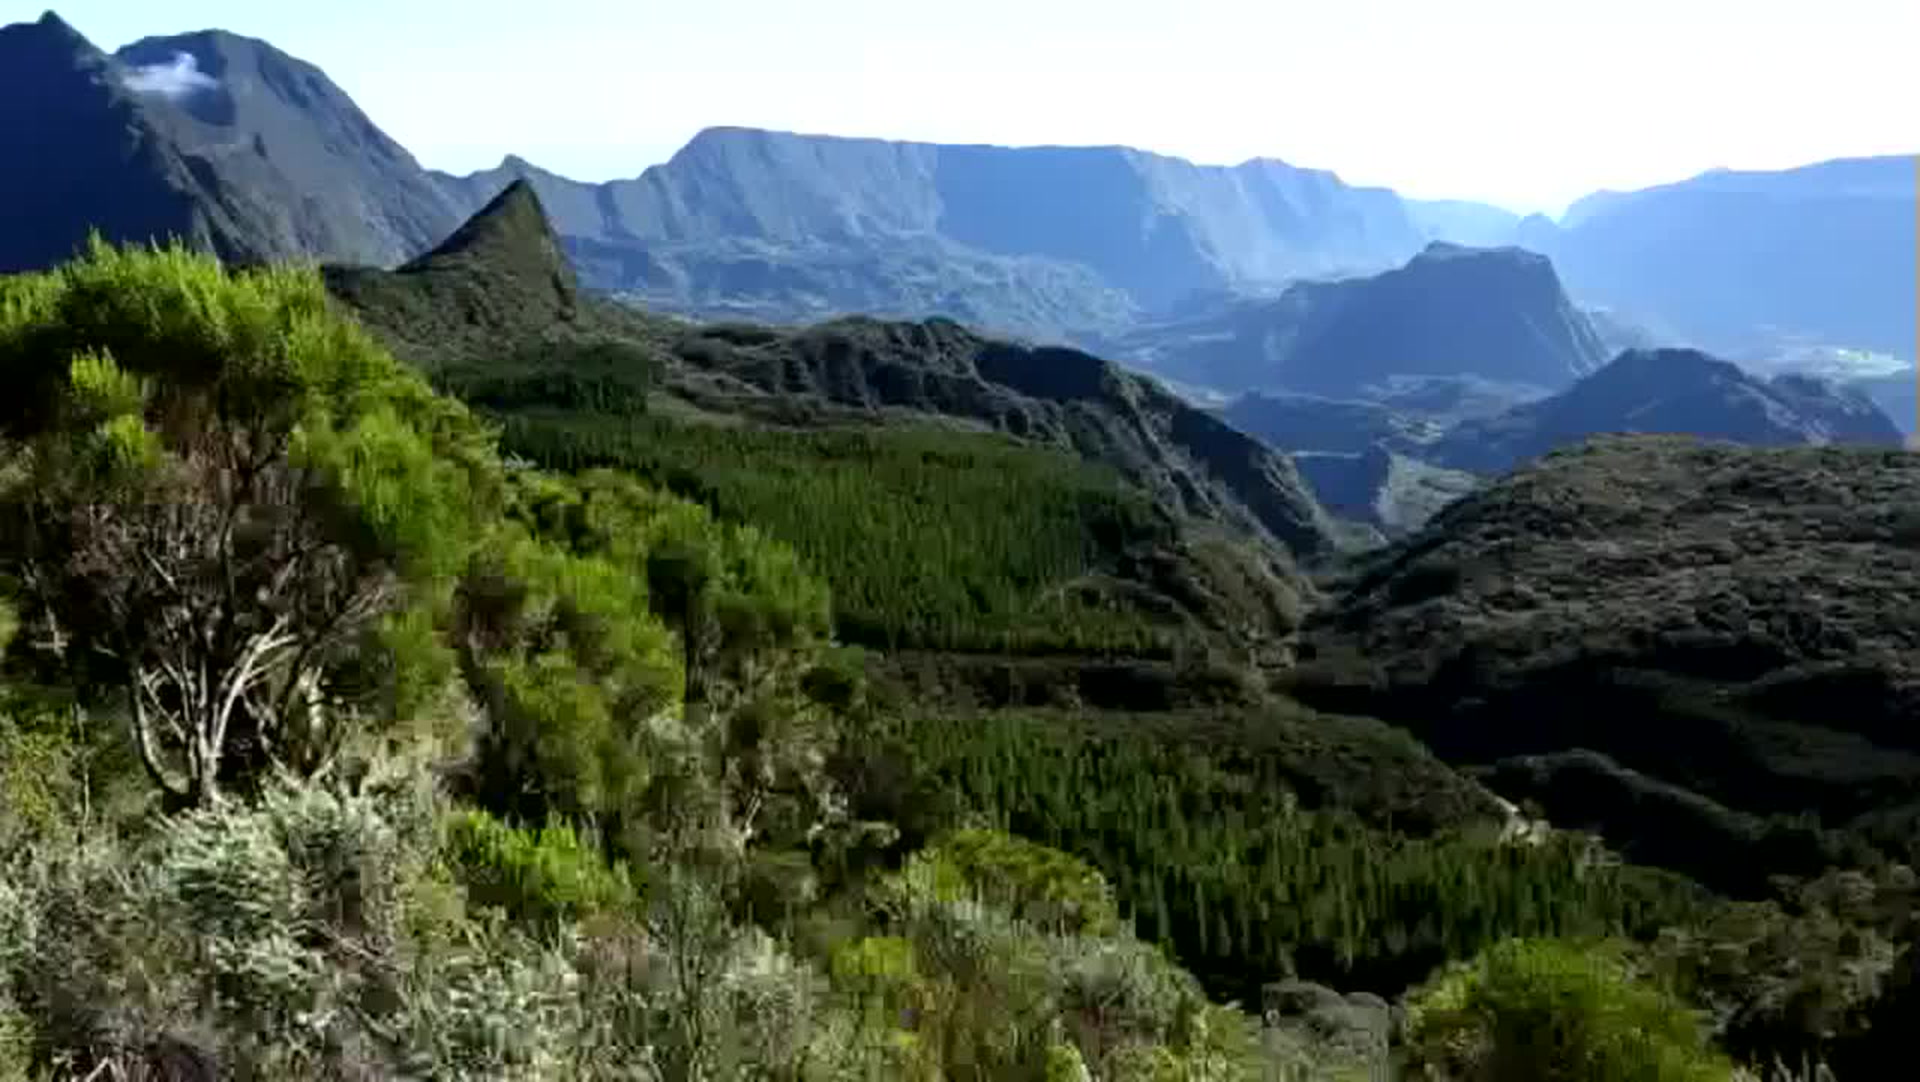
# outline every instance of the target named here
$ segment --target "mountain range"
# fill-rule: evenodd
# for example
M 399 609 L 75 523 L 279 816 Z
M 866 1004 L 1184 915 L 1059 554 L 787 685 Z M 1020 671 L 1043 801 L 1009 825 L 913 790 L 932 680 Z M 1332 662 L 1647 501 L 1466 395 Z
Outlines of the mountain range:
M 994 334 L 1097 348 L 1131 343 L 1154 354 L 1172 327 L 1262 319 L 1263 305 L 1285 310 L 1327 280 L 1395 270 L 1408 288 L 1448 248 L 1491 274 L 1501 261 L 1460 255 L 1456 248 L 1520 246 L 1551 258 L 1579 310 L 1606 309 L 1604 325 L 1583 327 L 1572 311 L 1556 314 L 1537 335 L 1574 339 L 1571 378 L 1616 346 L 1693 345 L 1741 362 L 1767 362 L 1789 342 L 1913 356 L 1914 182 L 1910 158 L 1847 160 L 1778 173 L 1713 172 L 1672 186 L 1585 198 L 1558 223 L 1469 202 L 1416 200 L 1269 159 L 1216 168 L 1120 147 L 944 146 L 713 127 L 637 178 L 594 184 L 572 181 L 510 155 L 496 168 L 460 177 L 423 168 L 317 69 L 260 41 L 216 31 L 144 39 L 108 55 L 54 15 L 0 30 L 0 145 L 30 148 L 37 168 L 0 178 L 0 197 L 32 226 L 9 232 L 0 268 L 39 267 L 69 252 L 96 226 L 113 240 L 176 234 L 237 260 L 306 257 L 389 267 L 433 244 L 516 179 L 537 190 L 585 287 L 690 316 L 798 323 L 851 314 L 914 319 L 943 316 Z M 1392 348 L 1390 328 L 1346 332 L 1353 348 Z M 1513 288 L 1538 288 L 1542 276 L 1512 261 Z M 1419 316 L 1427 327 L 1447 318 L 1444 306 Z
M 672 159 L 632 180 L 593 185 L 567 180 L 509 156 L 498 168 L 466 177 L 439 176 L 442 185 L 475 204 L 516 178 L 532 182 L 593 286 L 665 307 L 708 315 L 730 313 L 746 294 L 757 314 L 793 321 L 856 311 L 885 315 L 948 315 L 998 331 L 1067 335 L 1123 324 L 1195 294 L 1271 287 L 1297 276 L 1379 268 L 1404 258 L 1421 243 L 1420 230 L 1393 192 L 1349 187 L 1330 174 L 1262 160 L 1231 168 L 1209 167 L 1124 148 L 945 146 L 720 128 L 701 132 Z
M 1497 475 L 1552 451 L 1596 436 L 1620 433 L 1676 434 L 1757 446 L 1849 444 L 1900 447 L 1904 439 L 1901 430 L 1861 392 L 1802 375 L 1779 375 L 1768 380 L 1748 373 L 1733 364 L 1690 349 L 1629 350 L 1564 392 L 1493 416 L 1463 420 L 1423 450 L 1423 456 L 1440 465 Z
M 1076 555 L 1049 579 L 1022 586 L 1205 639 L 1262 665 L 1284 656 L 1301 601 L 1313 592 L 1304 572 L 1369 539 L 1322 509 L 1290 458 L 1132 372 L 1069 348 L 1028 346 L 987 338 L 943 318 L 903 323 L 850 317 L 799 329 L 732 323 L 704 325 L 655 316 L 581 289 L 531 184 L 515 181 L 438 246 L 394 269 L 333 264 L 322 268 L 331 294 L 405 359 L 507 426 L 509 447 L 581 464 L 660 462 L 662 447 L 690 447 L 685 466 L 665 464 L 655 479 L 712 499 L 717 454 L 738 449 L 724 441 L 744 428 L 783 434 L 751 460 L 756 479 L 842 469 L 836 448 L 845 445 L 862 479 L 882 461 L 903 453 L 908 473 L 950 460 L 978 484 L 1001 488 L 993 466 L 1040 470 L 1054 487 L 1036 499 L 1082 501 L 1090 520 L 1063 539 Z M 876 494 L 872 499 L 912 499 L 935 524 L 957 513 L 917 492 Z M 845 634 L 899 644 L 887 628 L 860 629 L 858 612 L 848 614 Z M 946 650 L 952 633 L 936 629 L 930 641 Z M 1076 487 L 1077 461 L 1097 471 Z
M 669 161 L 625 182 L 577 183 L 510 156 L 497 168 L 463 177 L 424 169 L 319 71 L 263 42 L 217 31 L 143 39 L 108 55 L 53 15 L 0 30 L 8 104 L 0 107 L 0 144 L 33 146 L 43 168 L 0 177 L 0 199 L 27 212 L 0 245 L 0 270 L 47 265 L 73 250 L 91 228 L 119 240 L 174 234 L 240 262 L 317 257 L 343 266 L 390 267 L 431 246 L 510 189 L 536 193 L 574 286 L 667 312 L 788 323 L 857 312 L 871 318 L 935 319 L 911 334 L 855 321 L 789 339 L 812 355 L 825 335 L 872 366 L 894 351 L 985 357 L 1002 390 L 1028 365 L 1057 371 L 1056 386 L 1112 382 L 1086 353 L 1046 346 L 992 369 L 1001 347 L 959 325 L 1086 345 L 1180 385 L 1246 395 L 1222 416 L 1286 454 L 1320 455 L 1306 469 L 1321 499 L 1367 528 L 1403 533 L 1471 484 L 1467 474 L 1497 472 L 1582 435 L 1615 431 L 1680 431 L 1767 443 L 1885 438 L 1872 409 L 1779 379 L 1764 387 L 1728 367 L 1705 372 L 1680 352 L 1652 354 L 1639 378 L 1573 388 L 1622 345 L 1649 348 L 1686 321 L 1663 317 L 1652 334 L 1634 319 L 1645 297 L 1599 289 L 1607 308 L 1582 308 L 1549 257 L 1516 246 L 1468 247 L 1518 236 L 1596 281 L 1612 222 L 1659 239 L 1641 219 L 1686 198 L 1802 209 L 1835 201 L 1897 215 L 1903 195 L 1887 162 L 1840 163 L 1781 174 L 1712 174 L 1681 186 L 1583 199 L 1558 226 L 1472 203 L 1411 200 L 1270 160 L 1219 169 L 1121 148 L 937 146 L 723 128 L 705 130 Z M 1299 504 L 1301 481 L 1250 451 L 1224 469 L 1267 493 L 1211 494 L 1174 430 L 1218 449 L 1162 391 L 1129 392 L 1163 435 L 1093 441 L 1133 479 L 1149 478 L 1183 510 L 1238 518 L 1291 541 L 1316 515 Z M 1069 430 L 1029 409 L 995 406 L 973 421 L 1073 445 Z M 869 385 L 831 384 L 859 407 L 894 405 Z M 1868 386 L 1905 423 L 1902 382 Z M 1775 226 L 1741 218 L 1746 233 Z

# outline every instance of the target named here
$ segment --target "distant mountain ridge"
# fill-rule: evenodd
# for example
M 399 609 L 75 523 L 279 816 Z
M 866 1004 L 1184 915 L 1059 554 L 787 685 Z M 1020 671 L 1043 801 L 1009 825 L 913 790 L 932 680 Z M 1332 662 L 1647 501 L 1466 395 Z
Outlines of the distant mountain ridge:
M 1773 173 L 1721 171 L 1637 192 L 1594 193 L 1558 222 L 1464 201 L 1410 199 L 1269 159 L 1212 167 L 1120 147 L 943 146 L 717 127 L 702 132 L 670 160 L 628 181 L 579 184 L 509 155 L 499 167 L 462 177 L 425 170 L 316 68 L 255 40 L 216 31 L 144 39 L 109 56 L 53 14 L 0 31 L 0 146 L 35 166 L 0 176 L 0 200 L 12 217 L 0 243 L 0 270 L 47 266 L 69 255 L 93 227 L 121 242 L 174 236 L 238 262 L 304 258 L 388 267 L 427 247 L 517 179 L 530 180 L 555 218 L 563 247 L 585 287 L 689 316 L 794 324 L 851 314 L 910 319 L 947 316 L 995 336 L 1074 344 L 1108 354 L 1110 343 L 1266 303 L 1317 309 L 1330 280 L 1401 269 L 1434 241 L 1545 254 L 1579 307 L 1605 306 L 1607 345 L 1695 345 L 1741 361 L 1766 362 L 1788 342 L 1914 355 L 1914 159 L 1847 159 Z M 1228 350 L 1262 365 L 1299 334 L 1255 330 Z M 1391 323 L 1346 332 L 1341 349 L 1397 348 Z M 1363 358 L 1363 367 L 1431 370 L 1461 357 Z M 1476 349 L 1472 370 L 1506 366 L 1513 339 Z M 1576 324 L 1555 315 L 1538 324 L 1542 334 L 1582 336 Z M 1295 388 L 1341 395 L 1346 387 L 1313 385 Z
M 928 314 L 967 315 L 1014 330 L 1103 328 L 1202 292 L 1275 286 L 1298 277 L 1375 269 L 1402 261 L 1427 239 L 1394 192 L 1346 186 L 1330 173 L 1259 159 L 1231 167 L 1205 166 L 1122 147 L 1007 147 L 893 142 L 733 128 L 705 129 L 671 159 L 636 178 L 595 185 L 572 181 L 510 156 L 498 168 L 463 177 L 436 175 L 444 189 L 473 206 L 514 178 L 532 182 L 594 285 L 677 310 L 699 309 L 728 294 L 725 283 L 758 282 L 770 311 L 812 316 L 858 311 L 884 314 L 912 299 Z M 921 268 L 938 259 L 958 265 L 917 297 L 871 280 L 845 258 L 851 252 L 879 266 Z M 1031 289 L 1043 299 L 1028 313 L 994 292 Z
M 1492 475 L 1590 437 L 1622 433 L 1680 435 L 1758 446 L 1849 444 L 1897 447 L 1903 442 L 1900 430 L 1865 395 L 1804 376 L 1786 375 L 1767 380 L 1747 373 L 1733 364 L 1690 349 L 1630 350 L 1564 392 L 1493 417 L 1465 420 L 1420 453 L 1435 464 Z
M 1915 358 L 1916 212 L 1920 205 L 1920 160 L 1911 155 L 1835 160 L 1777 172 L 1714 170 L 1683 181 L 1637 191 L 1596 193 L 1574 204 L 1558 225 L 1530 221 L 1518 241 L 1551 256 L 1571 289 L 1584 300 L 1673 327 L 1690 343 L 1727 355 L 1764 354 L 1775 339 L 1790 336 Z
M 1461 395 L 1404 395 L 1389 401 L 1322 398 L 1308 395 L 1247 393 L 1219 412 L 1228 422 L 1293 457 L 1322 503 L 1336 514 L 1375 527 L 1387 538 L 1404 536 L 1486 480 L 1594 437 L 1622 434 L 1669 435 L 1763 447 L 1846 445 L 1899 447 L 1903 433 L 1868 396 L 1857 390 L 1801 375 L 1756 376 L 1731 363 L 1690 349 L 1628 350 L 1562 392 L 1489 412 L 1475 401 L 1461 414 Z M 1430 411 L 1438 407 L 1454 410 L 1452 420 Z
M 1604 361 L 1604 346 L 1588 319 L 1567 297 L 1549 260 L 1517 248 L 1482 249 L 1433 241 L 1402 266 L 1370 277 L 1298 283 L 1273 300 L 1240 302 L 1212 315 L 1140 328 L 1113 343 L 1117 354 L 1176 380 L 1230 392 L 1279 390 L 1348 397 L 1384 393 L 1398 380 L 1465 376 L 1553 391 L 1572 382 Z

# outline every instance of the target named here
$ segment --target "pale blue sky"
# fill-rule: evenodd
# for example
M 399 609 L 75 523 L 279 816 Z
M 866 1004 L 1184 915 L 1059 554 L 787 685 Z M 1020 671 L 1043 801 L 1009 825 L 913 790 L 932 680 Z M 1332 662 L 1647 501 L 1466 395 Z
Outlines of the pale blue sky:
M 216 26 L 261 38 L 322 67 L 386 130 L 431 166 L 459 171 L 491 166 L 509 151 L 581 180 L 631 176 L 667 157 L 699 128 L 723 124 L 947 142 L 1126 144 L 1218 164 L 1271 156 L 1422 197 L 1460 197 L 1552 211 L 1594 188 L 1647 186 L 1719 166 L 1774 169 L 1837 156 L 1920 152 L 1920 0 L 948 0 L 302 0 L 67 0 L 55 10 L 107 49 L 142 36 Z M 0 22 L 36 18 L 47 1 L 0 0 Z

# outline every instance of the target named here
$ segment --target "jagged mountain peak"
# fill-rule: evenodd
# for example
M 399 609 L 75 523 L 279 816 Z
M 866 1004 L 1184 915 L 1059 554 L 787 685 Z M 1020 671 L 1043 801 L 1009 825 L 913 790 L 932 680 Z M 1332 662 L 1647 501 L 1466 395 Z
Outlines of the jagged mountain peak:
M 358 266 L 328 266 L 324 270 L 331 292 L 394 334 L 431 333 L 445 318 L 434 313 L 461 312 L 473 331 L 500 336 L 542 334 L 556 326 L 573 322 L 584 302 L 573 273 L 537 194 L 526 180 L 515 180 L 435 247 L 391 272 Z
M 487 267 L 501 274 L 552 281 L 558 294 L 570 299 L 577 291 L 574 275 L 547 214 L 532 184 L 524 179 L 515 179 L 436 247 L 400 268 L 404 271 L 424 271 L 456 262 Z
M 23 22 L 7 25 L 0 25 L 0 34 L 20 34 L 35 33 L 41 35 L 54 35 L 62 39 L 86 42 L 84 36 L 54 10 L 48 8 L 34 23 Z

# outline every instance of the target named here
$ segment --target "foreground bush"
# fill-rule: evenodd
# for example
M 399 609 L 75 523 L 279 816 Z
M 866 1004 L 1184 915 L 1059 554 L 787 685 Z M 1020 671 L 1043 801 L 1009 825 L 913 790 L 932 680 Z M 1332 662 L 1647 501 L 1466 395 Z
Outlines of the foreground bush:
M 1408 1023 L 1411 1061 L 1420 1078 L 1448 1082 L 1723 1082 L 1732 1077 L 1732 1065 L 1709 1047 L 1702 1024 L 1678 999 L 1637 977 L 1616 945 L 1515 939 L 1493 947 L 1469 963 L 1451 968 L 1411 998 Z
M 21 621 L 11 664 L 72 688 L 87 705 L 129 709 L 139 757 L 155 784 L 184 805 L 208 804 L 278 768 L 309 774 L 326 768 L 362 729 L 399 720 L 391 653 L 374 650 L 391 617 L 433 598 L 463 563 L 497 499 L 498 465 L 487 431 L 333 310 L 316 273 L 286 268 L 234 273 L 183 250 L 114 249 L 96 242 L 85 257 L 49 273 L 0 279 L 0 369 L 11 391 L 0 413 L 0 595 Z

